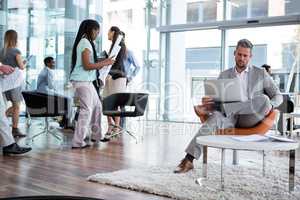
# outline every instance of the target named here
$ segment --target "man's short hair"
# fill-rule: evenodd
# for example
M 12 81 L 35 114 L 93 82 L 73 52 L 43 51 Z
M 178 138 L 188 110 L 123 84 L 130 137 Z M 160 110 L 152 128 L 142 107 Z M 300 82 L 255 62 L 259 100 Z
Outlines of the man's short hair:
M 44 60 L 44 63 L 47 67 L 47 64 L 54 60 L 54 58 L 49 56 L 50 57 L 46 57 Z
M 237 50 L 238 47 L 249 48 L 251 51 L 252 53 L 253 45 L 248 39 L 242 39 L 238 41 L 236 48 Z

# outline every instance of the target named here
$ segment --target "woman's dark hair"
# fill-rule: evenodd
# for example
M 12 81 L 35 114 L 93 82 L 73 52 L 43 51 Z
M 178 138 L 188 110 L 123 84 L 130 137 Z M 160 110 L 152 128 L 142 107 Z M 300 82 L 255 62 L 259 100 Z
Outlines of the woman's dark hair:
M 118 61 L 119 57 L 121 61 L 123 61 L 126 51 L 126 46 L 124 40 L 124 32 L 123 32 L 116 26 L 112 26 L 110 29 L 110 31 L 114 32 L 114 33 L 111 46 L 109 51 L 109 55 L 119 35 L 122 35 L 123 37 L 123 38 L 120 43 L 121 49 L 119 53 L 118 54 L 117 58 L 115 58 L 117 63 Z
M 84 38 L 88 39 L 93 49 L 93 54 L 95 63 L 97 60 L 97 55 L 94 42 L 93 43 L 92 32 L 93 30 L 97 30 L 101 28 L 100 27 L 99 23 L 95 20 L 89 19 L 85 19 L 87 20 L 82 21 L 79 27 L 79 29 L 76 36 L 72 51 L 72 55 L 71 70 L 71 74 L 75 66 L 77 58 L 77 46 L 81 39 Z
M 115 63 L 113 64 L 111 69 L 109 73 L 112 77 L 114 80 L 120 77 L 126 77 L 126 75 L 123 62 L 125 58 L 126 54 L 126 46 L 124 40 L 124 36 L 119 45 L 121 48 L 116 58 L 115 59 Z M 114 32 L 114 33 L 111 46 L 109 51 L 109 55 L 119 35 L 122 35 L 123 33 L 118 27 L 114 26 L 113 25 L 110 29 L 110 31 Z

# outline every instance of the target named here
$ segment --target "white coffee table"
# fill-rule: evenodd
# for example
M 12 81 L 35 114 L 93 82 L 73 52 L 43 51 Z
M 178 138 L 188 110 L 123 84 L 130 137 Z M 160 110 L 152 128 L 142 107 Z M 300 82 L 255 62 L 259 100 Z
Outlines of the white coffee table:
M 225 149 L 239 150 L 254 151 L 263 151 L 263 176 L 265 173 L 265 151 L 289 151 L 289 191 L 293 191 L 294 189 L 295 162 L 295 151 L 298 147 L 300 143 L 284 142 L 273 142 L 269 141 L 259 142 L 244 142 L 233 139 L 231 135 L 210 135 L 208 136 L 200 136 L 197 138 L 197 142 L 199 145 L 203 145 L 203 169 L 202 173 L 203 177 L 207 177 L 207 147 L 219 148 L 222 150 L 221 161 L 221 189 L 224 190 L 224 181 L 223 172 L 225 161 Z

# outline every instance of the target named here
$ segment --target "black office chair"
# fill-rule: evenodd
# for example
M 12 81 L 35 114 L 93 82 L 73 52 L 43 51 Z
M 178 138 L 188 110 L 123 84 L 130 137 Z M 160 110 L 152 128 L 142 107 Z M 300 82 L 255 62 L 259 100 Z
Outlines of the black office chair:
M 107 116 L 114 117 L 116 116 L 121 117 L 134 117 L 143 116 L 145 111 L 146 106 L 148 101 L 148 94 L 144 93 L 116 93 L 104 98 L 103 103 L 103 114 Z M 111 135 L 111 137 L 118 135 L 123 132 L 127 133 L 137 141 L 137 139 L 135 135 L 130 131 L 126 129 L 119 126 L 113 125 L 111 125 L 115 128 L 121 129 L 120 130 L 120 131 L 116 133 Z
M 35 91 L 23 91 L 22 94 L 24 98 L 26 107 L 26 117 L 30 117 L 28 118 L 31 119 L 31 117 L 45 117 L 45 127 L 42 132 L 36 134 L 30 138 L 29 137 L 28 141 L 32 141 L 38 136 L 44 133 L 46 134 L 50 134 L 59 140 L 63 139 L 57 134 L 53 131 L 49 129 L 49 126 L 48 117 L 65 116 L 68 111 L 68 103 L 69 99 L 66 97 L 58 95 L 54 94 L 56 95 L 42 93 Z

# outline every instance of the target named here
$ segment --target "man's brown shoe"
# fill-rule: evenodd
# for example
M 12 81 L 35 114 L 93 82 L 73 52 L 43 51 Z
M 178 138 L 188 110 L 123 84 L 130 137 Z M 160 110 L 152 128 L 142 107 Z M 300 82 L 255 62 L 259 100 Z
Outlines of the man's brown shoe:
M 187 159 L 185 158 L 184 158 L 174 171 L 174 173 L 185 173 L 189 171 L 194 168 L 193 163 Z

